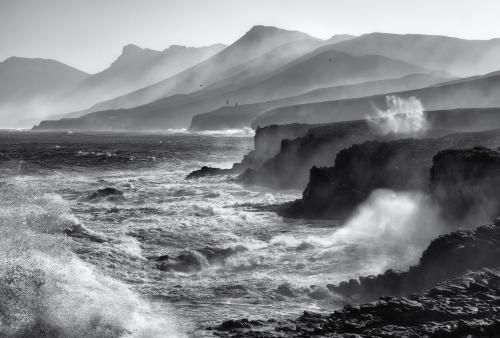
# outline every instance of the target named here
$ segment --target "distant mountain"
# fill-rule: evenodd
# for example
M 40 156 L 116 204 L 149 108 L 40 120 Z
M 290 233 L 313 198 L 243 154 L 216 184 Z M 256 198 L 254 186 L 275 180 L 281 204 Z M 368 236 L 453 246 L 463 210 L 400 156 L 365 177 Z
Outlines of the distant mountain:
M 467 40 L 444 36 L 409 34 L 404 35 L 383 33 L 371 33 L 346 41 L 339 42 L 336 46 L 337 50 L 356 55 L 376 54 L 398 59 L 405 61 L 409 63 L 432 69 L 439 69 L 457 76 L 469 76 L 488 73 L 498 69 L 500 57 L 500 39 L 482 40 Z
M 333 35 L 333 36 L 324 42 L 327 44 L 333 44 L 344 41 L 350 40 L 356 38 L 356 36 L 352 35 L 344 34 L 341 34 L 337 35 Z
M 259 102 L 296 95 L 327 86 L 342 85 L 399 77 L 410 74 L 419 73 L 430 73 L 431 71 L 423 68 L 377 55 L 353 56 L 333 50 L 336 45 L 328 45 L 317 49 L 292 61 L 272 72 L 255 76 L 240 82 L 229 81 L 225 86 L 212 85 L 213 89 L 208 88 L 204 91 L 200 91 L 187 95 L 179 95 L 156 101 L 149 104 L 128 109 L 101 111 L 84 116 L 80 119 L 65 120 L 60 123 L 43 123 L 43 127 L 70 129 L 118 129 L 137 130 L 180 128 L 185 128 L 189 126 L 192 116 L 224 106 L 236 106 L 237 101 L 239 105 Z
M 96 105 L 88 111 L 95 111 L 108 109 L 127 108 L 149 103 L 162 98 L 177 94 L 183 94 L 193 92 L 216 82 L 235 75 L 241 71 L 239 67 L 278 47 L 295 41 L 308 40 L 319 40 L 301 32 L 289 31 L 273 27 L 263 26 L 253 26 L 244 36 L 216 55 L 201 63 L 165 80 L 150 86 Z
M 500 107 L 500 72 L 495 72 L 482 76 L 476 76 L 447 82 L 420 89 L 396 92 L 388 94 L 406 98 L 414 96 L 420 100 L 426 110 L 433 110 L 463 108 L 477 108 Z M 387 109 L 386 100 L 386 94 L 359 98 L 322 102 L 282 107 L 268 111 L 257 117 L 252 123 L 253 127 L 275 124 L 304 123 L 324 123 L 358 119 L 372 115 L 375 111 L 375 107 L 382 109 Z
M 84 81 L 89 75 L 86 73 L 54 60 L 47 59 L 33 58 L 11 57 L 0 63 L 0 118 L 2 121 L 0 127 L 14 126 L 15 122 L 24 118 L 29 118 L 44 113 L 45 107 L 54 97 Z
M 110 99 L 153 84 L 172 76 L 211 57 L 224 49 L 225 45 L 220 44 L 204 47 L 188 47 L 173 45 L 163 51 L 159 51 L 141 48 L 131 44 L 124 47 L 120 56 L 105 70 L 90 76 L 80 85 L 58 98 L 59 106 L 72 110 L 78 110 L 85 109 L 99 102 Z
M 272 74 L 264 80 L 256 83 L 250 84 L 230 94 L 238 100 L 245 103 L 286 97 L 303 93 L 328 86 L 352 84 L 384 79 L 400 77 L 405 75 L 417 73 L 431 73 L 431 71 L 402 61 L 376 55 L 370 55 L 354 56 L 334 50 L 336 44 L 320 48 L 298 59 L 276 74 Z
M 194 116 L 189 129 L 194 130 L 210 130 L 239 129 L 250 126 L 252 121 L 259 115 L 268 110 L 286 106 L 323 101 L 345 99 L 398 91 L 414 89 L 425 87 L 434 84 L 445 81 L 445 78 L 436 76 L 431 74 L 411 74 L 400 78 L 372 81 L 347 85 L 333 86 L 314 90 L 303 94 L 282 99 L 237 106 L 225 106 L 212 111 Z

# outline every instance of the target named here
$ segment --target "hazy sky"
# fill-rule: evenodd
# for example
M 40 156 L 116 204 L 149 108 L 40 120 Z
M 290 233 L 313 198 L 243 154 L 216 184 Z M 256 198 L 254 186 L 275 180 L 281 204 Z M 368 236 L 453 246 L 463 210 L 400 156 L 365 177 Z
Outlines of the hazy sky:
M 122 46 L 131 43 L 154 49 L 163 49 L 172 44 L 198 46 L 221 42 L 228 44 L 234 41 L 255 24 L 272 25 L 288 29 L 299 30 L 321 38 L 327 38 L 334 34 L 348 33 L 356 35 L 375 31 L 383 32 L 438 34 L 475 39 L 487 39 L 500 36 L 500 0 L 268 0 L 0 0 L 0 62 L 12 55 L 30 57 L 52 58 L 89 72 L 97 72 L 108 66 L 120 53 Z

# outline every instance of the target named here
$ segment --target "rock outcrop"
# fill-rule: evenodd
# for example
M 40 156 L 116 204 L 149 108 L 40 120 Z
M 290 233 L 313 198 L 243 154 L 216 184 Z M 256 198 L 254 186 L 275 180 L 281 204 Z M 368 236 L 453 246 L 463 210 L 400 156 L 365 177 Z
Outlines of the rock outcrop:
M 189 174 L 186 178 L 191 178 L 216 175 L 239 174 L 250 168 L 251 169 L 259 168 L 265 161 L 280 152 L 282 140 L 291 139 L 295 139 L 304 135 L 312 128 L 317 127 L 319 125 L 301 124 L 291 124 L 289 125 L 274 125 L 262 128 L 258 128 L 255 132 L 254 141 L 254 150 L 245 155 L 241 162 L 234 163 L 231 169 L 224 169 L 204 167 Z
M 171 257 L 168 255 L 164 255 L 156 257 L 149 257 L 149 260 L 157 262 L 156 266 L 159 270 L 166 271 L 175 271 L 187 273 L 196 272 L 201 270 L 209 266 L 214 265 L 223 266 L 228 257 L 247 250 L 244 246 L 239 245 L 233 248 L 231 247 L 226 248 L 206 247 L 193 250 L 186 250 L 175 257 Z
M 484 221 L 500 215 L 500 152 L 485 148 L 477 148 L 462 150 L 457 149 L 442 151 L 434 157 L 430 174 L 431 188 L 433 196 L 441 207 L 443 216 L 453 222 L 458 221 L 468 223 L 470 219 Z
M 234 169 L 224 169 L 205 166 L 204 165 L 201 169 L 197 170 L 196 170 L 192 172 L 186 176 L 186 179 L 190 179 L 209 176 L 214 176 L 219 175 L 230 174 L 234 173 Z
M 107 198 L 111 199 L 115 199 L 120 198 L 123 196 L 123 192 L 120 190 L 116 188 L 112 187 L 106 187 L 93 192 L 87 196 L 87 200 L 93 201 L 94 200 Z
M 309 176 L 309 169 L 314 166 L 332 166 L 335 156 L 339 151 L 354 144 L 379 137 L 366 120 L 358 120 L 311 127 L 305 135 L 294 139 L 283 139 L 278 150 L 259 166 L 247 170 L 238 178 L 242 183 L 261 185 L 276 188 L 302 188 L 306 186 Z
M 468 270 L 477 270 L 483 268 L 494 268 L 500 265 L 498 258 L 500 253 L 500 219 L 497 219 L 493 224 L 482 226 L 474 230 L 459 230 L 439 237 L 432 241 L 422 255 L 417 265 L 410 267 L 408 271 L 400 272 L 389 270 L 377 276 L 361 277 L 357 280 L 353 279 L 336 285 L 328 285 L 329 289 L 333 292 L 355 301 L 369 301 L 375 299 L 381 295 L 401 296 L 420 291 L 433 287 L 438 283 L 458 276 Z
M 452 148 L 470 148 L 476 146 L 497 147 L 500 143 L 500 130 L 494 130 L 485 132 L 467 133 L 458 133 L 438 138 L 418 139 L 407 139 L 387 141 L 370 141 L 352 146 L 339 152 L 337 156 L 333 167 L 321 168 L 313 167 L 310 171 L 309 183 L 303 193 L 302 199 L 283 205 L 280 211 L 284 216 L 314 218 L 332 218 L 341 219 L 347 217 L 354 209 L 358 205 L 367 198 L 373 190 L 385 188 L 400 191 L 414 190 L 427 191 L 429 187 L 429 171 L 432 164 L 433 156 L 440 151 Z
M 339 151 L 352 145 L 370 140 L 386 140 L 408 138 L 403 134 L 390 134 L 382 135 L 376 125 L 376 119 L 369 120 L 358 120 L 325 124 L 305 124 L 273 125 L 255 130 L 255 150 L 246 155 L 240 163 L 235 163 L 230 171 L 226 170 L 205 170 L 193 172 L 189 177 L 195 177 L 218 174 L 243 174 L 238 178 L 242 183 L 281 189 L 302 189 L 306 186 L 309 179 L 309 171 L 313 166 L 320 167 L 328 167 L 334 165 L 335 157 Z M 424 112 L 428 128 L 417 135 L 420 138 L 440 137 L 453 133 L 467 131 L 480 131 L 499 127 L 498 109 L 469 109 L 461 109 L 430 111 Z

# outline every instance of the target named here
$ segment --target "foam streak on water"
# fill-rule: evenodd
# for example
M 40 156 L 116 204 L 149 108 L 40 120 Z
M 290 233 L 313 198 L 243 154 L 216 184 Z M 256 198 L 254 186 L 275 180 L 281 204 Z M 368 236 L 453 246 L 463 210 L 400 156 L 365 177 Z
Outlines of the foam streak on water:
M 46 328 L 64 336 L 108 337 L 123 336 L 149 337 L 202 336 L 211 334 L 203 328 L 229 318 L 264 318 L 294 315 L 305 309 L 329 309 L 342 304 L 324 287 L 330 283 L 365 274 L 377 273 L 401 256 L 401 250 L 382 250 L 384 233 L 396 222 L 411 223 L 422 197 L 411 194 L 395 197 L 389 192 L 376 197 L 343 228 L 329 222 L 314 222 L 282 219 L 271 212 L 257 212 L 241 205 L 280 203 L 298 198 L 301 191 L 275 191 L 241 186 L 222 177 L 209 177 L 186 181 L 184 177 L 191 171 L 205 165 L 228 167 L 252 148 L 252 138 L 236 137 L 98 134 L 44 134 L 42 143 L 33 133 L 11 133 L 7 136 L 0 133 L 0 171 L 2 246 L 0 274 L 4 286 L 0 295 L 1 328 L 10 333 Z M 372 228 L 380 235 L 367 251 L 365 236 Z M 388 208 L 401 210 L 395 219 L 377 212 Z M 122 194 L 96 194 L 97 190 L 108 187 L 117 188 Z M 378 228 L 366 223 L 373 217 L 379 217 Z M 408 263 L 419 253 L 420 245 L 408 257 Z

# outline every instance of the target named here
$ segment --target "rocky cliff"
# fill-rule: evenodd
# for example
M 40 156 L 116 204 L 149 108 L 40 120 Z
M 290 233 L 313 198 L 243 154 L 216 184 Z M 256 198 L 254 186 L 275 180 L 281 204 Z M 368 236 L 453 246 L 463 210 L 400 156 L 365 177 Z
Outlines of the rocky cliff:
M 500 143 L 500 130 L 483 132 L 467 133 L 458 133 L 438 138 L 418 139 L 407 139 L 387 141 L 370 141 L 360 144 L 356 144 L 339 152 L 332 167 L 321 168 L 313 167 L 310 171 L 309 183 L 304 191 L 301 199 L 283 206 L 280 212 L 285 216 L 317 218 L 346 218 L 360 202 L 366 199 L 373 190 L 384 188 L 399 191 L 415 190 L 428 191 L 429 173 L 434 155 L 443 150 L 453 148 L 471 148 L 476 146 L 497 147 Z
M 287 125 L 275 125 L 259 128 L 255 131 L 254 142 L 254 150 L 245 155 L 243 159 L 238 163 L 234 163 L 232 169 L 224 169 L 204 167 L 189 174 L 186 178 L 192 178 L 215 175 L 235 174 L 239 174 L 248 169 L 259 168 L 268 159 L 274 156 L 280 151 L 283 140 L 291 139 L 295 139 L 304 135 L 312 128 L 318 127 L 318 125 L 302 124 L 291 124 Z
M 309 169 L 314 166 L 318 167 L 333 166 L 336 155 L 339 151 L 356 143 L 372 140 L 407 138 L 407 135 L 389 134 L 382 136 L 374 129 L 375 124 L 365 120 L 340 122 L 311 127 L 304 136 L 282 141 L 279 151 L 274 150 L 277 155 L 268 158 L 261 167 L 255 166 L 250 170 L 244 173 L 240 178 L 244 183 L 262 185 L 274 188 L 305 188 L 309 179 Z M 498 127 L 498 110 L 491 109 L 458 109 L 454 110 L 430 111 L 425 113 L 425 119 L 427 123 L 427 129 L 417 135 L 421 138 L 442 136 L 459 131 L 479 131 Z M 376 122 L 373 118 L 371 122 Z
M 500 152 L 485 148 L 475 147 L 477 148 L 462 150 L 458 149 L 446 150 L 439 153 L 434 157 L 430 173 L 430 179 L 432 194 L 441 208 L 443 216 L 450 221 L 467 223 L 471 220 L 480 221 L 486 221 L 499 214 L 500 210 Z
M 274 149 L 274 157 L 269 152 L 267 158 L 260 167 L 255 167 L 244 172 L 238 179 L 244 183 L 262 185 L 275 188 L 303 188 L 307 184 L 310 168 L 314 166 L 329 166 L 333 164 L 336 154 L 341 150 L 354 144 L 379 137 L 366 120 L 358 120 L 313 127 L 308 130 L 304 136 L 295 138 L 286 138 L 282 140 L 279 149 Z

